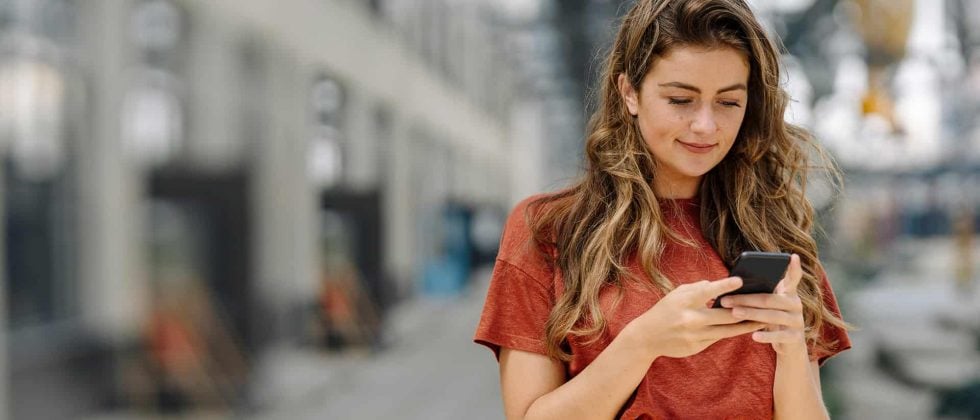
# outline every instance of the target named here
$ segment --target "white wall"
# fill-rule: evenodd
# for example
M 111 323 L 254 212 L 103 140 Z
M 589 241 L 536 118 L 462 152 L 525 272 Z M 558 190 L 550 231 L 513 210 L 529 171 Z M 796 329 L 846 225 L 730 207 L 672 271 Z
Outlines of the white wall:
M 402 276 L 410 275 L 415 263 L 412 210 L 408 208 L 410 166 L 407 161 L 408 152 L 412 146 L 408 134 L 412 125 L 423 126 L 452 149 L 467 151 L 498 172 L 483 175 L 488 179 L 507 179 L 508 152 L 504 147 L 508 133 L 506 127 L 475 105 L 458 89 L 451 86 L 433 73 L 432 69 L 402 42 L 395 31 L 371 16 L 363 6 L 347 1 L 317 1 L 290 0 L 271 2 L 264 0 L 212 0 L 198 5 L 272 38 L 274 46 L 309 63 L 319 63 L 345 85 L 348 91 L 350 119 L 346 122 L 349 164 L 356 167 L 347 179 L 356 187 L 370 186 L 376 178 L 376 172 L 367 168 L 367 163 L 373 159 L 374 147 L 369 116 L 374 104 L 385 103 L 393 110 L 393 128 L 388 165 L 390 185 L 384 186 L 386 231 L 384 238 L 389 272 Z M 405 288 L 410 278 L 397 279 Z
M 97 333 L 108 339 L 124 339 L 137 333 L 145 304 L 147 275 L 144 270 L 141 235 L 143 209 L 139 207 L 141 180 L 131 164 L 126 163 L 121 134 L 121 119 L 124 88 L 129 84 L 126 69 L 131 52 L 129 40 L 129 15 L 126 1 L 94 0 L 79 8 L 82 43 L 89 53 L 81 57 L 82 67 L 92 69 L 85 99 L 90 106 L 90 118 L 83 137 L 86 143 L 77 148 L 79 154 L 78 201 L 80 216 L 79 233 L 85 244 L 79 248 L 80 283 L 79 288 L 83 321 Z

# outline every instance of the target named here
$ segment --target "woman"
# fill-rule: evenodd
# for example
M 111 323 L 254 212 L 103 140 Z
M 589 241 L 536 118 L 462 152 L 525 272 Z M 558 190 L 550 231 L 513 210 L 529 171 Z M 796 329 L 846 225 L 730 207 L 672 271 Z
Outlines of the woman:
M 587 169 L 581 180 L 565 191 L 526 199 L 515 208 L 508 221 L 475 341 L 491 348 L 499 359 L 503 402 L 508 419 L 683 418 L 827 418 L 819 383 L 819 364 L 850 345 L 833 293 L 820 265 L 811 231 L 814 211 L 804 196 L 809 148 L 820 151 L 805 131 L 782 121 L 787 98 L 779 86 L 778 52 L 743 0 L 638 0 L 623 20 L 602 74 L 599 106 L 590 123 L 586 144 Z M 736 257 L 744 250 L 792 252 L 790 267 L 774 293 L 727 296 L 719 309 L 711 309 L 715 297 L 740 287 L 740 278 L 725 278 Z

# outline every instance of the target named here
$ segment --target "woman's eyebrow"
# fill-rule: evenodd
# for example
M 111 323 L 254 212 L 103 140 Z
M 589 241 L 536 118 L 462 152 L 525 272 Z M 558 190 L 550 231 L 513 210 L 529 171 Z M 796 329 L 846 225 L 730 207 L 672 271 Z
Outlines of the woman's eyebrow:
M 657 86 L 664 87 L 671 87 L 683 89 L 692 91 L 697 93 L 701 93 L 701 90 L 697 87 L 681 82 L 669 82 L 660 84 Z M 747 90 L 746 85 L 741 83 L 737 83 L 720 89 L 715 93 L 722 93 L 737 90 Z

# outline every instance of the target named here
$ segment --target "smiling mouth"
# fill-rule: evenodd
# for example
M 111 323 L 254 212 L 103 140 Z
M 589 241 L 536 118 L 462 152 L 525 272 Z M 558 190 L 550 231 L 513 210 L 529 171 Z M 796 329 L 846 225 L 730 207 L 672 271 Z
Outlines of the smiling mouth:
M 705 153 L 711 151 L 718 144 L 707 144 L 687 143 L 679 140 L 675 140 L 687 149 L 695 153 Z

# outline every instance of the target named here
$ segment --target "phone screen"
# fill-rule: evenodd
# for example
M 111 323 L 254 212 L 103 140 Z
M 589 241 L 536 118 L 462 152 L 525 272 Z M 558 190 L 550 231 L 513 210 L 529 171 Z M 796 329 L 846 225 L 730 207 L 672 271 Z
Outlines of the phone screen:
M 718 296 L 715 301 L 713 307 L 717 308 L 721 307 L 720 301 L 723 296 L 738 294 L 765 293 L 772 293 L 779 282 L 784 276 L 790 261 L 790 254 L 784 253 L 777 253 L 748 251 L 741 254 L 730 272 L 731 276 L 741 277 L 743 281 L 742 287 L 734 291 Z

